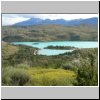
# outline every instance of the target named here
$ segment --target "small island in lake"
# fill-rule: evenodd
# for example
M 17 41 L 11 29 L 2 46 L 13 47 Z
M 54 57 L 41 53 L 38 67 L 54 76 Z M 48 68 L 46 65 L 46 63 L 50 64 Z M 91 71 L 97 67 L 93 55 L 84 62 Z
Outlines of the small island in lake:
M 47 49 L 58 49 L 63 50 L 67 50 L 78 49 L 76 47 L 70 46 L 48 46 L 44 48 Z
M 33 43 L 33 46 L 35 44 L 36 45 L 40 43 Z

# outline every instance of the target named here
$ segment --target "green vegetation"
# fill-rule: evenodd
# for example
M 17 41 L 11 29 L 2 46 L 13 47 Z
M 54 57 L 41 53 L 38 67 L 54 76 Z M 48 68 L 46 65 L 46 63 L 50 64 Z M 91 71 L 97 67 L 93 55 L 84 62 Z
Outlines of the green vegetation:
M 91 66 L 86 66 L 86 63 L 84 67 L 83 65 L 83 67 L 78 69 L 77 75 L 76 80 L 77 78 L 77 82 L 76 85 L 81 86 L 97 86 L 98 84 L 98 68 L 93 66 L 89 67 Z
M 80 86 L 85 86 L 83 85 L 90 86 L 97 86 L 98 84 L 98 69 L 97 64 L 94 64 L 98 62 L 94 61 L 98 59 L 95 59 L 94 55 L 95 56 L 94 54 L 88 54 L 89 58 L 89 59 L 82 60 L 81 62 L 81 66 L 82 67 L 78 68 L 77 74 L 77 78 L 75 79 L 77 79 L 77 83 L 76 84 Z
M 28 73 L 29 73 L 32 78 L 31 82 L 30 80 L 31 85 L 36 86 L 69 86 L 74 85 L 72 83 L 74 82 L 75 78 L 75 73 L 72 71 L 70 71 L 66 70 L 68 71 L 61 69 L 46 69 L 42 68 L 44 69 L 39 68 L 37 69 L 31 69 L 33 68 L 29 69 Z
M 33 48 L 33 47 L 19 45 L 15 46 L 5 42 L 2 42 L 2 85 L 6 86 L 74 86 L 72 85 L 81 86 L 97 86 L 98 84 L 98 50 L 97 48 L 83 49 L 77 49 L 72 52 L 62 54 L 54 56 L 50 56 L 34 55 L 35 50 L 37 50 L 37 48 Z
M 5 67 L 7 68 L 3 68 L 2 71 L 3 75 L 2 73 L 2 85 L 15 86 L 22 86 L 26 85 L 26 83 L 30 80 L 30 76 L 26 73 L 26 70 L 18 68 L 10 67 Z
M 45 49 L 56 49 L 61 50 L 59 49 L 64 50 L 70 50 L 75 49 L 75 47 L 69 46 L 47 46 L 49 47 L 45 47 Z
M 21 27 L 15 26 L 2 26 L 2 40 L 8 42 L 16 42 L 33 41 L 31 42 L 36 41 L 64 41 L 68 40 L 73 41 L 97 41 L 98 39 L 98 31 L 97 27 L 95 27 L 91 25 L 86 25 L 74 26 L 70 26 L 54 25 L 39 25 L 35 26 L 26 26 L 23 27 L 19 26 Z
M 28 85 L 35 86 L 69 86 L 67 85 L 71 86 L 75 79 L 75 73 L 72 71 L 65 70 L 61 69 L 46 69 L 42 68 L 44 69 L 40 68 L 26 68 L 28 69 L 22 68 L 9 67 L 11 66 L 4 68 L 3 67 L 2 74 L 3 72 L 2 77 L 2 85 L 13 86 L 24 86 L 22 85 L 30 86 Z
M 72 41 L 97 41 L 98 39 L 98 28 L 91 25 L 87 25 L 83 24 L 85 25 L 73 26 L 52 25 L 46 25 L 26 26 L 19 26 L 21 27 L 15 26 L 2 26 L 2 77 L 2 85 L 5 86 L 97 86 L 98 84 L 98 48 L 82 49 L 77 49 L 76 47 L 66 46 L 49 46 L 45 48 L 52 49 L 61 49 L 66 50 L 75 49 L 74 51 L 65 53 L 63 54 L 52 56 L 35 55 L 35 52 L 39 49 L 28 46 L 16 45 L 9 44 L 11 43 L 9 42 L 16 42 L 39 41 L 67 41 L 65 40 Z

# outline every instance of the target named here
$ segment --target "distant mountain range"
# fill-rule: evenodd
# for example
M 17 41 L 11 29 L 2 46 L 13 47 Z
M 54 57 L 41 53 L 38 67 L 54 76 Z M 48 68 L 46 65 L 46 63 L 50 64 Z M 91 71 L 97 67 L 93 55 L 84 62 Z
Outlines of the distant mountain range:
M 54 20 L 46 19 L 45 20 L 38 18 L 31 18 L 28 20 L 16 23 L 16 24 L 13 25 L 17 26 L 26 26 L 39 25 L 52 25 L 50 24 L 58 25 L 71 26 L 75 26 L 83 24 L 92 25 L 97 27 L 98 25 L 98 18 L 96 17 L 91 17 L 93 18 L 84 19 L 80 19 L 70 20 L 58 19 Z

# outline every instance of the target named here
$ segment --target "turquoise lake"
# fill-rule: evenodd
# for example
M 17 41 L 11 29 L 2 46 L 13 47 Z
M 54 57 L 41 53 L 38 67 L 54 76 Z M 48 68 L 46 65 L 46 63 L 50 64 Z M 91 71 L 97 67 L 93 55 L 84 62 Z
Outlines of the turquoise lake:
M 38 54 L 41 55 L 48 55 L 46 56 L 55 55 L 62 54 L 66 52 L 71 52 L 74 50 L 60 50 L 48 49 L 44 49 L 45 47 L 50 46 L 73 46 L 79 48 L 94 48 L 98 47 L 98 42 L 94 41 L 56 41 L 54 42 L 13 42 L 10 44 L 19 45 L 25 45 L 33 47 L 39 48 Z

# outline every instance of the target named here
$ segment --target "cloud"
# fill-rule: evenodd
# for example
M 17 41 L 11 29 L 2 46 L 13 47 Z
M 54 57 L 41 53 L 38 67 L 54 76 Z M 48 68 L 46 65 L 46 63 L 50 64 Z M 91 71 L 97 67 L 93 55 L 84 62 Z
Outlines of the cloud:
M 94 17 L 98 17 L 98 14 L 2 14 L 2 25 L 12 25 L 18 22 L 24 21 L 30 19 L 30 18 L 34 18 L 35 16 L 35 18 L 48 19 L 54 20 L 57 19 L 62 19 L 69 20 L 80 19 L 84 19 Z
M 3 27 L 5 25 L 12 25 L 18 22 L 24 21 L 29 19 L 31 18 L 25 18 L 17 15 L 11 14 L 12 15 L 8 14 L 6 14 L 4 15 L 3 13 L 2 18 L 2 23 Z
M 53 20 L 58 19 L 62 19 L 69 20 L 78 19 L 82 18 L 83 19 L 94 17 L 97 17 L 99 15 L 97 14 L 41 14 L 37 15 L 33 15 L 36 17 L 44 19 L 49 19 Z

